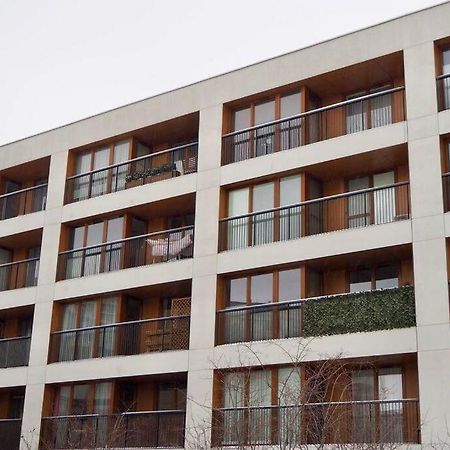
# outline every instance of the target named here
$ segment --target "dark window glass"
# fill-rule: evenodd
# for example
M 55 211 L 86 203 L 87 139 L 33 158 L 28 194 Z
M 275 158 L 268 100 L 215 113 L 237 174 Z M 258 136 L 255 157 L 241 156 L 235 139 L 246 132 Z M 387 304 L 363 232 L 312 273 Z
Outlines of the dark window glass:
M 385 267 L 380 267 L 376 269 L 376 289 L 395 288 L 399 286 L 398 273 L 397 268 L 392 266 L 383 266 Z

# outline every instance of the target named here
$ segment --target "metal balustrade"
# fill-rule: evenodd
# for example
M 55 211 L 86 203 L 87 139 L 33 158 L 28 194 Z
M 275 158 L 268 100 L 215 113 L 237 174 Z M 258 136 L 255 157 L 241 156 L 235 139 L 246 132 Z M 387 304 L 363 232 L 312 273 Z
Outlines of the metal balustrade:
M 21 437 L 21 433 L 22 419 L 0 419 L 0 450 L 19 450 L 20 443 Z
M 165 411 L 129 412 L 123 414 L 105 415 L 96 414 L 53 417 L 42 418 L 41 433 L 41 446 L 47 450 L 69 448 L 73 449 L 106 448 L 183 448 L 184 440 L 185 412 L 180 410 L 169 410 Z
M 414 290 L 412 286 L 398 288 L 380 289 L 362 292 L 335 294 L 290 301 L 286 301 L 227 308 L 216 312 L 216 345 L 256 341 L 320 335 L 319 330 L 326 335 L 341 334 L 396 328 L 409 327 L 415 325 Z M 317 329 L 317 324 L 311 322 L 311 317 L 327 313 L 331 325 L 326 326 L 322 324 Z M 356 310 L 359 320 L 358 322 L 354 316 Z M 327 305 L 333 307 L 327 311 Z M 334 305 L 342 305 L 336 309 Z M 380 311 L 385 313 L 380 315 Z
M 306 403 L 301 405 L 224 408 L 213 410 L 213 446 L 266 445 L 280 445 L 284 448 L 293 448 L 297 445 L 316 444 L 351 444 L 355 443 L 382 444 L 420 443 L 419 407 L 417 399 L 401 399 L 397 400 L 378 400 L 320 403 Z
M 190 316 L 184 315 L 119 323 L 106 325 L 95 326 L 78 329 L 65 330 L 51 333 L 50 339 L 49 362 L 71 361 L 83 359 L 109 357 L 123 355 L 134 355 L 151 352 L 159 352 L 173 350 L 189 349 L 189 338 Z
M 0 291 L 15 289 L 26 287 L 36 286 L 38 277 L 39 267 L 39 258 L 30 258 L 30 259 L 19 261 L 2 264 L 0 266 Z
M 438 106 L 438 110 L 441 111 L 448 109 L 450 109 L 450 74 L 445 74 L 438 77 L 436 81 L 437 85 Z
M 14 367 L 27 366 L 29 361 L 29 356 L 31 336 L 22 336 L 24 337 L 19 337 L 0 339 L 0 368 L 9 368 Z
M 450 211 L 450 172 L 448 173 L 443 174 L 442 178 L 443 186 L 443 194 L 444 208 L 444 212 L 446 212 Z
M 198 143 L 191 143 L 140 157 L 67 178 L 65 193 L 65 203 L 71 203 L 127 189 L 144 184 L 158 181 L 196 172 L 197 166 Z
M 409 182 L 403 182 L 386 186 L 355 191 L 303 202 L 298 204 L 271 209 L 223 219 L 219 223 L 219 251 L 231 250 L 289 240 L 335 231 L 378 224 L 384 224 L 410 218 Z
M 222 165 L 228 164 L 298 147 L 340 136 L 388 125 L 405 120 L 404 87 L 397 87 L 309 111 L 300 114 L 229 133 L 222 137 Z
M 194 226 L 189 226 L 142 235 L 66 251 L 59 254 L 58 263 L 57 280 L 69 279 L 87 276 L 129 268 L 189 258 L 193 257 Z
M 47 190 L 48 184 L 42 184 L 40 185 L 7 193 L 0 195 L 0 220 L 3 220 L 27 214 L 44 210 L 46 205 Z

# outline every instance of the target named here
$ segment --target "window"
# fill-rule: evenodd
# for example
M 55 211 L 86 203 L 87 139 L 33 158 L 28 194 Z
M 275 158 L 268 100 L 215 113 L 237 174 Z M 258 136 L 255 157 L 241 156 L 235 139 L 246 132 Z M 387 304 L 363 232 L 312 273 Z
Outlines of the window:
M 101 356 L 112 356 L 115 351 L 115 327 L 101 328 L 89 328 L 95 326 L 113 324 L 119 321 L 118 313 L 120 297 L 107 297 L 98 299 L 86 300 L 81 302 L 62 304 L 60 330 L 78 330 L 71 332 L 60 334 L 59 361 L 67 361 L 91 358 Z
M 376 289 L 386 289 L 399 287 L 399 283 L 398 268 L 394 266 L 383 266 L 375 268 L 363 268 L 351 271 L 349 275 L 350 283 L 349 292 L 357 292 L 368 291 Z
M 106 246 L 99 246 L 105 242 L 110 242 L 122 239 L 124 236 L 124 217 L 122 216 L 76 227 L 70 230 L 70 248 L 79 251 L 71 253 L 67 262 L 66 273 L 66 278 L 72 278 L 100 273 L 100 271 L 106 272 L 120 269 L 122 244 L 116 243 Z M 84 247 L 90 247 L 85 250 L 81 251 Z
M 295 239 L 301 237 L 301 209 L 298 205 L 302 200 L 301 175 L 280 178 L 270 182 L 262 183 L 247 187 L 229 191 L 228 196 L 228 217 L 236 219 L 228 221 L 227 248 L 234 249 L 246 247 L 250 241 L 252 245 L 260 245 L 270 243 L 279 240 Z M 272 210 L 278 207 L 285 207 L 276 214 Z M 259 213 L 251 216 L 245 216 L 250 213 Z
M 346 106 L 346 124 L 347 134 L 358 132 L 368 129 L 387 125 L 393 123 L 392 112 L 392 93 L 374 97 L 367 100 L 357 101 Z M 391 85 L 386 85 L 381 87 L 372 89 L 367 91 L 363 91 L 353 94 L 347 96 L 347 100 L 352 100 L 366 95 L 384 91 L 390 89 Z
M 253 103 L 246 107 L 231 111 L 231 131 L 238 131 L 260 125 L 269 124 L 249 132 L 233 135 L 231 162 L 244 160 L 252 157 L 270 154 L 276 151 L 290 149 L 301 145 L 301 119 L 295 118 L 284 121 L 276 126 L 270 123 L 274 121 L 292 117 L 301 113 L 301 95 L 299 91 L 283 95 L 279 95 L 261 102 Z
M 225 282 L 225 308 L 230 309 L 230 313 L 225 315 L 224 338 L 226 343 L 241 342 L 249 340 L 265 340 L 275 338 L 291 337 L 300 335 L 301 322 L 300 305 L 274 309 L 274 302 L 297 300 L 301 298 L 301 268 L 297 268 L 239 278 L 230 279 Z M 245 311 L 244 306 L 259 306 L 250 310 Z M 279 286 L 275 293 L 274 286 Z M 240 309 L 232 311 L 235 307 Z M 267 308 L 262 305 L 268 304 Z
M 121 190 L 125 188 L 125 180 L 128 170 L 126 166 L 120 167 L 116 170 L 110 171 L 99 169 L 104 169 L 111 165 L 126 161 L 130 159 L 130 141 L 126 140 L 76 154 L 75 158 L 75 171 L 74 175 L 82 175 L 94 171 L 91 175 L 75 178 L 75 184 L 73 188 L 73 201 L 77 201 L 106 194 L 106 193 Z
M 293 439 L 292 433 L 286 431 L 291 431 L 292 419 L 298 424 L 298 430 L 300 434 L 300 415 L 296 412 L 295 417 L 290 408 L 283 408 L 278 411 L 278 421 L 274 422 L 272 418 L 273 411 L 270 405 L 277 405 L 281 406 L 296 405 L 300 403 L 300 372 L 298 367 L 281 367 L 262 370 L 258 369 L 241 372 L 230 372 L 222 374 L 221 378 L 222 384 L 222 404 L 224 408 L 229 408 L 224 413 L 223 436 L 224 444 L 230 445 L 241 443 L 243 427 L 247 427 L 248 436 L 251 444 L 267 444 L 271 442 L 273 427 L 277 426 L 282 439 Z M 242 409 L 235 408 L 249 407 L 247 413 Z
M 348 192 L 355 192 L 370 188 L 383 188 L 357 194 L 349 195 L 347 204 L 348 212 L 348 227 L 352 228 L 366 226 L 372 224 L 380 224 L 393 222 L 396 217 L 396 204 L 395 187 L 384 187 L 395 184 L 395 171 L 381 173 L 348 180 Z
M 103 382 L 99 383 L 89 383 L 58 386 L 56 392 L 54 410 L 56 416 L 63 416 L 97 414 L 101 415 L 111 413 L 112 384 L 111 382 Z M 101 445 L 106 438 L 107 424 L 104 420 L 98 420 L 95 429 L 92 425 L 92 421 L 86 420 L 87 421 L 74 422 L 62 421 L 57 423 L 56 438 L 56 445 L 60 448 L 64 448 L 68 441 L 73 442 L 83 442 L 87 435 L 89 440 L 94 432 L 94 438 L 97 445 Z
M 403 372 L 401 367 L 357 370 L 352 375 L 352 400 L 366 402 L 357 404 L 352 408 L 353 414 L 353 436 L 354 442 L 373 442 L 373 438 L 377 438 L 382 442 L 403 442 L 403 407 L 401 401 L 403 397 Z M 389 403 L 382 403 L 378 404 L 367 402 L 372 400 L 389 401 Z
M 450 109 L 450 77 L 446 76 L 441 80 L 443 93 L 443 100 L 442 98 L 444 109 Z M 442 75 L 450 75 L 450 48 L 448 48 L 443 50 L 442 55 L 442 64 L 443 62 L 442 71 Z

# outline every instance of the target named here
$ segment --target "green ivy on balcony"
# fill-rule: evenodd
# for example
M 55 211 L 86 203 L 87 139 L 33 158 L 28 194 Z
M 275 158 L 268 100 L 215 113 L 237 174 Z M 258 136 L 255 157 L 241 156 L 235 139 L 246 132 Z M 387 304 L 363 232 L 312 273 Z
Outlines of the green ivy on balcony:
M 415 305 L 414 290 L 412 286 L 399 288 L 355 293 L 305 301 L 303 305 L 304 311 L 304 336 L 320 336 L 342 334 L 411 327 L 415 325 Z

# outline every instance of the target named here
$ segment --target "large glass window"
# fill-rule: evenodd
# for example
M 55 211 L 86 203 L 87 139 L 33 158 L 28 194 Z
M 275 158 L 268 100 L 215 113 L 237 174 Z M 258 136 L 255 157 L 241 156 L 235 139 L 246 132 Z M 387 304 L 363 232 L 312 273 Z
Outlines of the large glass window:
M 388 187 L 395 183 L 395 175 L 394 171 L 386 172 L 348 180 L 348 190 L 355 193 L 348 197 L 348 224 L 349 228 L 361 227 L 371 224 L 380 224 L 394 222 L 396 214 L 396 208 L 395 187 Z M 357 191 L 372 188 L 384 188 L 358 194 Z
M 349 275 L 350 281 L 350 292 L 355 292 L 368 291 L 376 289 L 381 289 L 396 288 L 399 286 L 398 269 L 394 266 L 382 266 L 374 268 L 363 268 L 351 271 Z
M 250 340 L 263 340 L 299 336 L 301 327 L 301 307 L 300 303 L 276 306 L 277 302 L 286 302 L 301 299 L 301 268 L 285 270 L 226 280 L 225 299 L 225 308 L 231 310 L 224 314 L 224 339 L 225 343 L 242 342 Z M 245 306 L 257 306 L 246 310 Z
M 112 165 L 127 161 L 130 157 L 130 141 L 126 140 L 98 148 L 81 152 L 76 154 L 75 167 L 75 175 L 86 175 L 74 179 L 73 194 L 73 200 L 76 201 L 98 196 L 124 189 L 126 176 L 129 169 L 125 166 L 104 170 L 100 170 L 107 168 Z
M 257 184 L 252 186 L 228 191 L 228 217 L 235 220 L 228 221 L 228 249 L 247 247 L 250 233 L 252 245 L 260 245 L 270 243 L 279 240 L 295 239 L 301 236 L 302 207 L 298 205 L 302 201 L 301 180 L 301 175 L 294 175 L 277 179 L 273 181 Z M 283 208 L 277 213 L 272 210 L 279 206 Z M 246 217 L 238 217 L 252 212 L 256 214 Z

